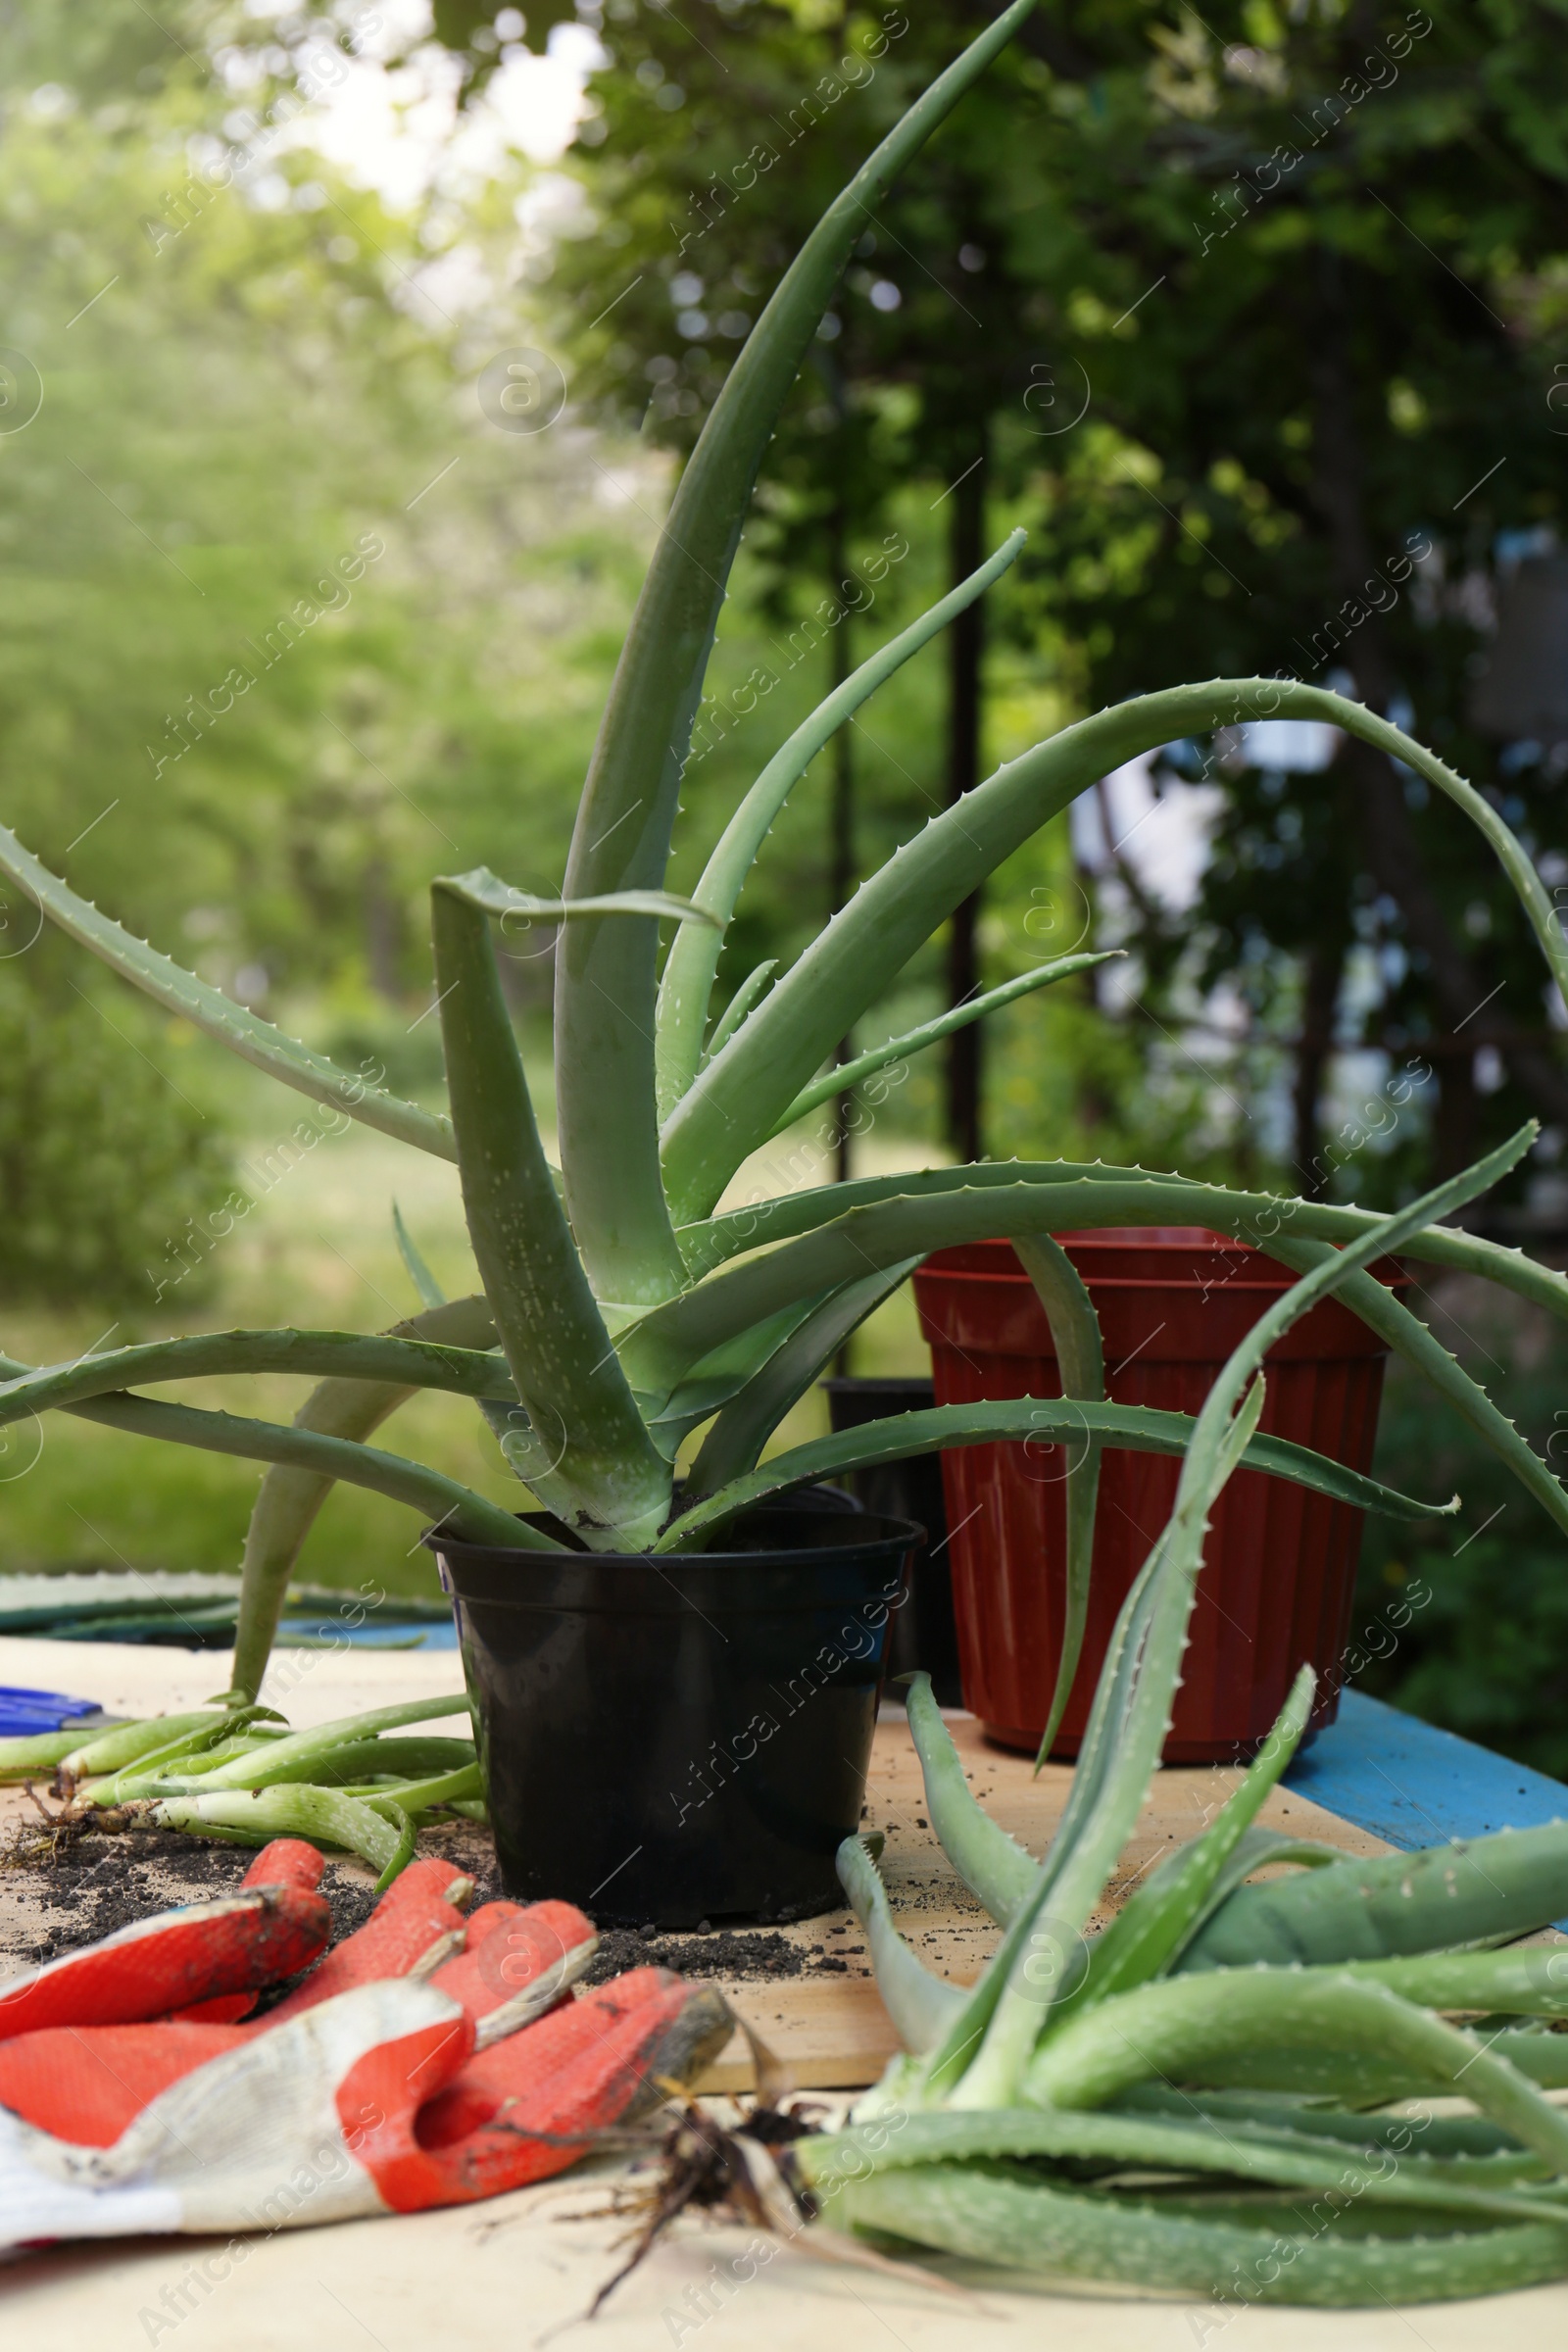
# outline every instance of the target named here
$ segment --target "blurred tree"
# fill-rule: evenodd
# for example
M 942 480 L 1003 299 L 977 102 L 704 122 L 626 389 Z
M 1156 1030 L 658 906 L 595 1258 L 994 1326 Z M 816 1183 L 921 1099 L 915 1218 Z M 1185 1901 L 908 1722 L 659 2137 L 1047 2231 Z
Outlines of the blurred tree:
M 1559 1533 L 1445 1406 L 1436 1407 L 1427 1385 L 1395 1358 L 1381 1414 L 1376 1469 L 1380 1479 L 1418 1478 L 1427 1493 L 1460 1492 L 1463 1513 L 1443 1535 L 1369 1517 L 1346 1665 L 1352 1686 L 1561 1780 L 1568 1779 L 1568 1605 Z M 1561 1326 L 1537 1310 L 1500 1312 L 1487 1285 L 1445 1275 L 1433 1283 L 1423 1305 L 1444 1343 L 1504 1404 L 1510 1416 L 1559 1473 L 1568 1440 L 1561 1401 L 1568 1361 Z
M 405 1036 L 427 978 L 423 895 L 429 875 L 488 859 L 527 884 L 559 880 L 607 650 L 639 572 L 643 460 L 611 478 L 577 438 L 500 432 L 480 408 L 473 381 L 497 350 L 528 339 L 513 169 L 452 203 L 441 190 L 400 219 L 327 170 L 309 147 L 310 106 L 356 36 L 286 21 L 290 46 L 239 8 L 104 6 L 77 51 L 49 8 L 28 1 L 0 29 L 0 301 L 9 348 L 0 368 L 0 819 L 118 915 L 230 991 L 270 1010 L 324 992 L 365 1052 L 402 1053 L 416 1083 L 440 1079 L 426 1029 Z M 102 1076 L 101 1019 L 28 950 L 36 910 L 13 900 L 0 907 L 1 1020 L 35 1040 L 33 1060 L 13 1064 L 7 1201 L 54 1195 L 53 1152 L 89 1149 L 81 1133 L 46 1147 L 37 1122 L 48 1059 L 62 1055 Z M 146 1179 L 148 1216 L 177 1229 L 186 1200 L 152 1173 L 173 1165 L 166 1087 L 130 1054 L 116 1100 L 127 1187 Z M 25 1247 L 43 1288 L 109 1279 L 100 1244 L 46 1250 L 33 1218 Z M 161 1062 L 167 1036 L 130 1014 L 136 1049 Z M 62 1082 L 47 1099 L 86 1119 L 92 1094 Z M 125 1264 L 142 1254 L 137 1218 L 124 1216 Z M 216 1121 L 201 1078 L 178 1076 Z M 146 1108 L 145 1152 L 129 1133 Z
M 36 418 L 0 435 L 0 719 L 9 822 L 139 927 L 157 929 L 227 986 L 241 969 L 296 991 L 358 967 L 382 992 L 404 997 L 424 979 L 418 893 L 431 871 L 484 855 L 537 880 L 559 871 L 607 645 L 637 575 L 642 534 L 636 470 L 609 479 L 576 440 L 498 432 L 474 394 L 481 365 L 527 330 L 512 179 L 456 205 L 439 190 L 400 220 L 327 172 L 303 138 L 269 138 L 278 100 L 321 75 L 298 24 L 294 50 L 233 53 L 215 81 L 202 44 L 246 21 L 195 1 L 165 16 L 172 68 L 147 95 L 134 44 L 118 97 L 93 106 L 64 82 L 12 90 L 0 180 L 0 296 L 14 340 L 44 395 Z M 50 11 L 36 9 L 28 72 L 46 50 Z
M 186 1298 L 206 1289 L 206 1258 L 181 1247 L 197 1218 L 223 1198 L 230 1163 L 220 1119 L 154 1062 L 160 1025 L 148 1010 L 83 967 L 79 953 L 58 941 L 38 940 L 24 961 L 0 959 L 0 1297 L 8 1303 L 91 1298 L 102 1308 L 154 1309 L 160 1282 L 187 1281 Z

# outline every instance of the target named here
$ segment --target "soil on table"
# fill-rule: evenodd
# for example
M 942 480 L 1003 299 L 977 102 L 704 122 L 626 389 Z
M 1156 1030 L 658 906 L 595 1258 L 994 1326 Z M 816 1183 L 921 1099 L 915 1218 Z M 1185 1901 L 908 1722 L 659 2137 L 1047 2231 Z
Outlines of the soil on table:
M 23 1969 L 52 1960 L 163 1910 L 219 1898 L 238 1886 L 256 1850 L 157 1830 L 51 1832 L 41 1820 L 18 1825 L 0 1846 L 0 1982 Z M 833 1920 L 806 1923 L 792 1932 L 725 1926 L 684 1934 L 645 1928 L 606 1930 L 584 1983 L 599 1984 L 632 1967 L 656 1965 L 692 1978 L 772 1982 L 805 1976 L 865 1973 L 864 1946 L 858 1927 Z M 489 1835 L 475 1825 L 456 1824 L 420 1836 L 420 1854 L 447 1860 L 475 1883 L 469 1909 L 503 1894 Z M 321 1885 L 332 1910 L 334 1942 L 363 1925 L 374 1903 L 373 1882 L 361 1864 L 327 1858 Z
M 236 1887 L 254 1857 L 254 1850 L 202 1841 L 172 1831 L 99 1832 L 53 1839 L 40 1822 L 37 1834 L 25 1828 L 0 1849 L 0 1978 L 57 1958 L 147 1917 L 178 1906 L 217 1900 Z M 347 1865 L 327 1860 L 321 1885 L 332 1911 L 334 1942 L 363 1924 L 374 1901 L 372 1883 Z

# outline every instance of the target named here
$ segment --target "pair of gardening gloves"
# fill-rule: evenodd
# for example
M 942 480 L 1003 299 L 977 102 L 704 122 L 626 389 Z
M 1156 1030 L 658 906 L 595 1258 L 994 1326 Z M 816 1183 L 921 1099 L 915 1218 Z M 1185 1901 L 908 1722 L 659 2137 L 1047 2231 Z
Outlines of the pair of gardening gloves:
M 416 1860 L 392 1884 L 364 1927 L 332 1948 L 319 1853 L 286 1838 L 265 1847 L 231 1897 L 154 1917 L 0 1985 L 0 2252 L 60 2238 L 170 2231 L 263 2230 L 477 2200 L 559 2173 L 699 2071 L 731 2031 L 721 1997 L 655 1968 L 638 1968 L 575 1998 L 570 1989 L 597 1946 L 591 1922 L 566 1902 L 490 1902 L 464 1919 L 472 1882 L 439 1860 Z M 276 2005 L 247 2024 L 259 1994 L 318 1963 Z

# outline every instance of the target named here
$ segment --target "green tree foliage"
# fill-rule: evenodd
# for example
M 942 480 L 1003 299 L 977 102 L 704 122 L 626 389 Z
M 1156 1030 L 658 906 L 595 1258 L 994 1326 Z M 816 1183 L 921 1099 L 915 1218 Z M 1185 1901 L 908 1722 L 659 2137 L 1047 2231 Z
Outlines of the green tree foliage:
M 513 208 L 520 171 L 396 218 L 324 167 L 303 139 L 310 107 L 356 42 L 352 11 L 334 29 L 288 19 L 265 49 L 256 18 L 198 0 L 151 15 L 128 3 L 99 7 L 79 43 L 42 5 L 10 12 L 0 35 L 0 306 L 8 354 L 0 410 L 0 747 L 9 822 L 81 887 L 218 984 L 276 1016 L 311 998 L 314 1022 L 415 1085 L 440 1076 L 435 1026 L 413 1029 L 430 971 L 420 890 L 432 864 L 469 864 L 483 850 L 525 885 L 559 881 L 602 674 L 662 488 L 657 458 L 612 469 L 563 431 L 532 438 L 498 431 L 477 401 L 475 379 L 496 351 L 530 340 Z M 124 1016 L 149 1063 L 125 1054 L 120 1089 L 106 1089 L 97 1013 L 12 945 L 34 929 L 30 906 L 6 905 L 0 976 L 8 1034 L 26 1032 L 28 1056 L 8 1061 L 7 1206 L 27 1199 L 34 1292 L 141 1284 L 147 1232 L 177 1233 L 204 1154 L 176 1182 L 168 1078 L 220 1125 L 204 1074 L 136 1010 Z M 84 1225 L 29 1136 L 47 1062 L 65 1054 L 76 1068 L 67 1093 L 94 1133 L 123 1144 L 123 1182 Z M 519 944 L 510 972 L 520 1004 L 547 993 L 549 966 Z M 11 1234 L 4 1280 L 15 1290 L 24 1244 Z
M 1418 1468 L 1437 1488 L 1450 1481 L 1464 1495 L 1463 1519 L 1436 1542 L 1369 1520 L 1345 1667 L 1349 1685 L 1562 1780 L 1568 1778 L 1568 1593 L 1559 1540 L 1459 1430 L 1398 1362 L 1392 1364 L 1380 1423 L 1377 1474 L 1395 1482 Z M 1568 1358 L 1558 1329 L 1532 1315 L 1498 1314 L 1477 1286 L 1460 1281 L 1435 1285 L 1435 1326 L 1475 1377 L 1484 1377 L 1522 1430 L 1559 1475 L 1568 1446 L 1568 1419 L 1563 1408 Z

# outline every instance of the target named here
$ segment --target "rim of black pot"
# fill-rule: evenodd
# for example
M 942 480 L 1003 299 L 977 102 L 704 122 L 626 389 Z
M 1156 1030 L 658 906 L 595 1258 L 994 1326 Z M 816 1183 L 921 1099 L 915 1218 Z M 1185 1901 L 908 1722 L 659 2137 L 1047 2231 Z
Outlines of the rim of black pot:
M 424 1530 L 420 1543 L 434 1554 L 444 1589 L 466 1598 L 523 1607 L 559 1605 L 569 1589 L 577 1606 L 615 1606 L 631 1601 L 658 1609 L 687 1607 L 706 1586 L 709 1602 L 750 1607 L 808 1598 L 806 1587 L 863 1573 L 873 1563 L 891 1568 L 925 1543 L 925 1531 L 916 1523 L 829 1504 L 791 1508 L 787 1497 L 739 1515 L 737 1525 L 753 1537 L 747 1547 L 655 1554 L 589 1551 L 575 1544 L 560 1552 L 471 1543 L 437 1527 Z M 549 1513 L 516 1513 L 520 1520 L 559 1537 L 566 1533 Z M 816 1540 L 798 1540 L 808 1529 Z

